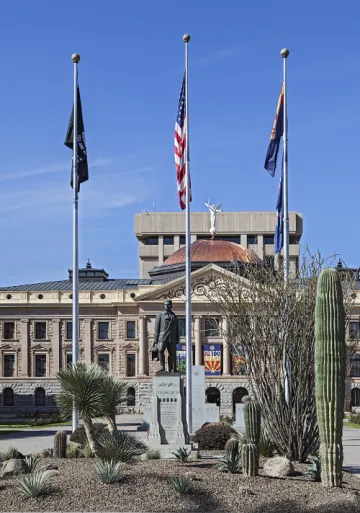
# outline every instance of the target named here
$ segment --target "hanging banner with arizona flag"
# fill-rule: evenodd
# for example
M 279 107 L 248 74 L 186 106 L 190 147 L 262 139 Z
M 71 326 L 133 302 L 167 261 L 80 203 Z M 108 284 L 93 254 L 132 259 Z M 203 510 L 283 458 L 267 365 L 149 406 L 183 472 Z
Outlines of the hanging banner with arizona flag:
M 221 375 L 221 344 L 210 344 L 208 345 L 204 345 L 204 356 L 205 376 L 217 376 Z

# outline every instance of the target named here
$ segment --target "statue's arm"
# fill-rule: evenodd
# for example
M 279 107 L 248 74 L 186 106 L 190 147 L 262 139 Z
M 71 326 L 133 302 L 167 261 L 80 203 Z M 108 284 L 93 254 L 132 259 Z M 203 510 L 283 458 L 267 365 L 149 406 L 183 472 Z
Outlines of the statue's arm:
M 175 329 L 175 338 L 177 345 L 180 341 L 179 328 L 179 324 L 178 319 L 176 316 Z
M 158 343 L 158 340 L 160 332 L 161 317 L 159 313 L 156 317 L 155 323 L 154 336 L 154 345 Z

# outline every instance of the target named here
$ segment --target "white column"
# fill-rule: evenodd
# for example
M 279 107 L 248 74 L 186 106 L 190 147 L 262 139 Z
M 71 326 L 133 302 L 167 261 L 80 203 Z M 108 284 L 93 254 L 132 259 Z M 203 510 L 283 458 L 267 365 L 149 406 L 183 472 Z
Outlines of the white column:
M 139 376 L 146 376 L 146 370 L 145 372 L 146 362 L 146 326 L 147 321 L 145 316 L 141 316 L 139 319 Z
M 201 333 L 201 321 L 202 317 L 200 316 L 196 316 L 195 319 L 194 333 L 195 343 L 195 365 L 201 365 L 202 363 L 202 354 Z
M 30 349 L 29 338 L 29 331 L 28 327 L 29 319 L 21 319 L 22 326 L 21 341 L 21 375 L 25 377 L 29 377 L 29 353 Z M 18 373 L 18 368 L 17 371 Z
M 231 373 L 231 353 L 229 344 L 226 335 L 228 328 L 228 324 L 226 319 L 224 318 L 222 321 L 224 335 L 223 338 L 223 376 L 229 376 Z
M 56 376 L 60 369 L 60 319 L 53 319 L 52 322 L 53 331 L 52 342 L 53 359 L 52 361 L 53 365 L 52 369 L 50 366 L 50 376 Z
M 92 320 L 90 319 L 84 319 L 85 324 L 84 337 L 85 338 L 84 343 L 84 358 L 86 363 L 91 363 L 92 361 L 92 331 L 91 333 L 92 325 Z

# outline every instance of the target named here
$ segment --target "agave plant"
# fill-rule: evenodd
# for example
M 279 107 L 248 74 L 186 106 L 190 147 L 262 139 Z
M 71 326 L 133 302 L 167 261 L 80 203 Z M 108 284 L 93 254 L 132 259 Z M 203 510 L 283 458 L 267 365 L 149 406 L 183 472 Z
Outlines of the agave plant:
M 38 498 L 36 497 L 47 495 L 51 493 L 53 489 L 49 482 L 49 478 L 42 472 L 36 472 L 27 474 L 17 479 L 14 486 L 19 492 L 29 498 Z
M 80 417 L 82 418 L 88 441 L 93 453 L 97 456 L 97 450 L 95 438 L 92 431 L 93 423 L 93 418 L 100 417 L 104 414 L 105 397 L 103 384 L 107 373 L 98 365 L 80 362 L 75 365 L 68 366 L 60 370 L 57 376 L 60 386 L 60 392 L 57 397 L 57 401 L 63 412 L 66 415 L 71 413 L 74 407 L 78 409 Z
M 160 450 L 155 449 L 151 449 L 147 451 L 146 458 L 149 460 L 154 460 L 161 459 L 161 454 Z
M 120 431 L 114 431 L 116 432 L 102 434 L 98 439 L 98 454 L 101 459 L 109 461 L 112 460 L 116 461 L 129 462 L 147 452 L 147 445 L 133 434 Z
M 320 482 L 321 480 L 321 462 L 319 458 L 315 456 L 310 458 L 309 459 L 311 463 L 312 464 L 308 466 L 306 474 L 307 475 L 312 478 L 312 480 Z
M 180 447 L 177 451 L 172 453 L 177 461 L 184 463 L 187 462 L 191 453 L 191 451 L 186 449 L 185 447 Z
M 24 458 L 22 464 L 23 462 L 23 470 L 25 474 L 30 474 L 34 472 L 39 462 L 40 456 L 38 455 L 32 456 L 34 455 L 29 455 Z
M 121 479 L 120 463 L 113 460 L 106 461 L 102 460 L 104 461 L 99 461 L 94 463 L 94 470 L 103 483 L 108 484 L 113 484 L 117 482 Z
M 183 476 L 178 476 L 174 477 L 171 477 L 170 480 L 174 490 L 180 494 L 185 494 L 189 492 L 191 483 L 190 479 Z
M 23 459 L 24 457 L 15 447 L 11 446 L 3 453 L 0 453 L 0 455 L 4 462 L 5 461 L 11 459 Z
M 118 407 L 125 403 L 127 399 L 127 393 L 128 385 L 120 379 L 116 377 L 107 374 L 104 378 L 102 386 L 103 387 L 104 397 L 102 408 L 103 412 L 103 416 L 107 419 L 108 423 L 108 428 L 109 432 L 117 431 L 117 428 L 115 418 L 117 411 Z
M 225 457 L 221 459 L 217 465 L 216 466 L 217 469 L 223 472 L 228 472 L 232 474 L 237 473 L 241 471 L 241 451 L 240 449 L 237 453 L 233 453 L 225 455 Z
M 42 457 L 45 458 L 50 458 L 54 457 L 54 451 L 53 447 L 48 447 L 50 448 L 43 449 L 41 452 Z
M 266 430 L 262 427 L 261 430 L 260 436 L 259 447 L 260 455 L 267 458 L 273 457 L 276 447 Z

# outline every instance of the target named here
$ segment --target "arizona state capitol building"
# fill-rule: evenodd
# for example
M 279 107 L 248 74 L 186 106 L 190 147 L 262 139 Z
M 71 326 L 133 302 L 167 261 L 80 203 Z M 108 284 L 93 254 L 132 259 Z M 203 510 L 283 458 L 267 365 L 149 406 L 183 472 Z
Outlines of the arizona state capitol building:
M 135 234 L 139 243 L 140 279 L 113 278 L 103 269 L 91 267 L 90 261 L 79 273 L 80 335 L 80 357 L 83 361 L 96 362 L 128 383 L 128 408 L 142 413 L 144 404 L 150 402 L 152 378 L 158 367 L 158 362 L 152 361 L 151 352 L 156 314 L 163 309 L 163 303 L 166 298 L 172 299 L 174 311 L 179 319 L 181 342 L 177 348 L 178 364 L 181 369 L 184 365 L 185 323 L 185 214 L 167 213 L 143 213 L 135 216 Z M 55 410 L 56 406 L 54 395 L 59 389 L 56 377 L 57 371 L 72 362 L 72 272 L 65 280 L 0 288 L 0 413 L 8 415 L 19 412 Z M 220 414 L 233 414 L 236 405 L 247 392 L 248 385 L 244 365 L 233 357 L 231 349 L 219 334 L 219 326 L 225 328 L 223 319 L 214 316 L 211 305 L 204 296 L 204 291 L 235 259 L 249 265 L 262 263 L 279 264 L 274 257 L 274 231 L 276 224 L 276 213 L 258 212 L 231 212 L 218 214 L 215 241 L 209 238 L 210 219 L 208 213 L 191 213 L 192 322 L 193 364 L 206 366 L 206 402 L 220 404 Z M 295 273 L 298 266 L 299 244 L 302 234 L 302 214 L 290 212 L 290 271 Z

